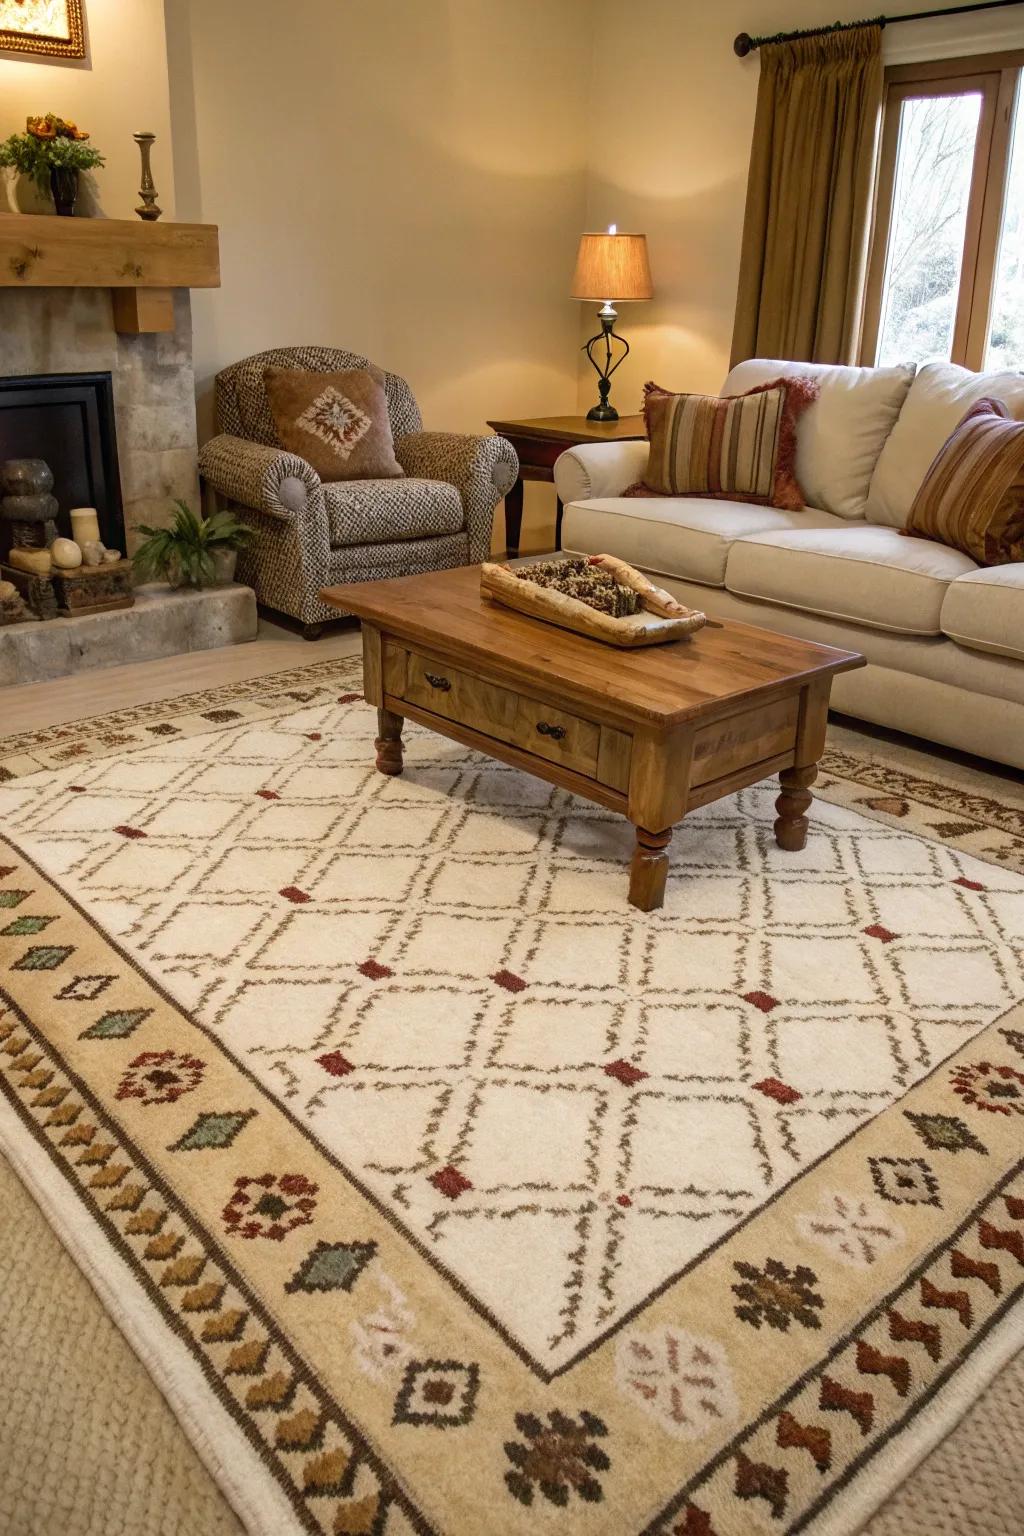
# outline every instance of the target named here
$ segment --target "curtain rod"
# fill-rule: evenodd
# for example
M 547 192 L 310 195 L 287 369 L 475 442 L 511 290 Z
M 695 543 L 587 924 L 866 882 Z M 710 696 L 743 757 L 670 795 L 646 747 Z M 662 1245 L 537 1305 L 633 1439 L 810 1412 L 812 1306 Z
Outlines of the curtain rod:
M 933 9 L 889 17 L 879 16 L 868 18 L 862 21 L 845 23 L 837 22 L 827 26 L 765 36 L 752 36 L 747 33 L 739 33 L 734 40 L 734 52 L 741 58 L 766 44 L 788 42 L 808 37 L 823 36 L 857 28 L 866 25 L 878 25 L 882 27 L 902 22 L 908 22 L 984 11 L 1022 3 L 1022 0 L 983 0 L 983 3 L 971 3 L 945 8 Z

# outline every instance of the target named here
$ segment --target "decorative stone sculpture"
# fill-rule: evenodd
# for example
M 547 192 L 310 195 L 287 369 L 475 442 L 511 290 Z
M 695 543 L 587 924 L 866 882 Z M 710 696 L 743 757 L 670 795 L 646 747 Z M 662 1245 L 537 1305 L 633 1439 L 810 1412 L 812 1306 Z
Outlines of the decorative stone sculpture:
M 105 552 L 103 544 L 97 540 L 86 541 L 81 547 L 83 560 L 86 566 L 98 566 L 103 563 Z
M 59 505 L 51 493 L 54 481 L 52 472 L 44 460 L 37 459 L 10 459 L 0 465 L 0 486 L 4 494 L 0 497 L 0 515 L 10 526 L 10 548 L 44 549 L 56 533 L 55 522 Z

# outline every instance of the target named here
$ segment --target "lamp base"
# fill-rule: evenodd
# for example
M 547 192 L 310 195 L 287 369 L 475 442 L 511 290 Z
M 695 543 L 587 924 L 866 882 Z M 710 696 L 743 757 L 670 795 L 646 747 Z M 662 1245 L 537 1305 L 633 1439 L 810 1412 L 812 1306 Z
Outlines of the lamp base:
M 589 410 L 587 420 L 612 422 L 619 419 L 617 410 L 609 404 L 610 384 L 611 375 L 626 357 L 630 350 L 628 342 L 613 330 L 617 315 L 610 301 L 606 301 L 599 313 L 601 331 L 587 342 L 583 348 L 598 376 L 599 403 Z M 604 358 L 601 364 L 595 359 L 594 350 L 599 343 L 603 344 Z M 613 362 L 613 342 L 618 342 L 623 349 L 622 355 Z

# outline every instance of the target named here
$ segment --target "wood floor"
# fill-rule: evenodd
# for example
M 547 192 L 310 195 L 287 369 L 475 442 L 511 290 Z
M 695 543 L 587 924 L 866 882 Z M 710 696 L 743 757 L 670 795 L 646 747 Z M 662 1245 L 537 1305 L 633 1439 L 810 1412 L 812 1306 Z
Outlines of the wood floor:
M 237 682 L 308 664 L 357 654 L 361 648 L 358 627 L 334 625 L 316 642 L 305 641 L 297 633 L 261 619 L 257 639 L 248 643 L 115 667 L 101 668 L 53 681 L 0 689 L 0 736 L 71 722 L 148 702 L 155 702 L 189 692 Z

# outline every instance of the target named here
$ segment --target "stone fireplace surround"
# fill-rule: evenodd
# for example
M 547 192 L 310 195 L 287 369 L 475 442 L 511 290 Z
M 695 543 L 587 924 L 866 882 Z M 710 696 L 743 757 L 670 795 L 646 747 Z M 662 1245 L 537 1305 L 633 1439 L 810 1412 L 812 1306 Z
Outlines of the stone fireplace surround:
M 198 509 L 197 445 L 190 298 L 186 288 L 174 291 L 174 331 L 139 335 L 121 334 L 114 330 L 109 289 L 67 286 L 63 288 L 0 289 L 0 376 L 9 377 L 51 373 L 110 372 L 112 382 L 125 521 L 130 553 L 139 539 L 130 531 L 138 522 L 160 524 L 168 522 L 170 501 L 179 497 Z
M 56 373 L 111 373 L 128 554 L 139 543 L 134 525 L 169 523 L 172 500 L 180 498 L 199 509 L 199 493 L 190 296 L 187 289 L 174 290 L 174 330 L 145 334 L 124 334 L 115 330 L 110 289 L 83 287 L 0 288 L 0 377 Z M 0 686 L 52 678 L 73 671 L 255 639 L 256 603 L 250 589 L 237 586 L 181 597 L 160 588 L 144 588 L 145 600 L 124 611 L 0 628 Z

